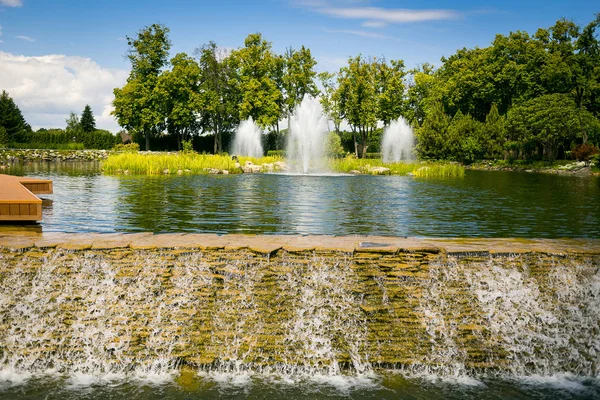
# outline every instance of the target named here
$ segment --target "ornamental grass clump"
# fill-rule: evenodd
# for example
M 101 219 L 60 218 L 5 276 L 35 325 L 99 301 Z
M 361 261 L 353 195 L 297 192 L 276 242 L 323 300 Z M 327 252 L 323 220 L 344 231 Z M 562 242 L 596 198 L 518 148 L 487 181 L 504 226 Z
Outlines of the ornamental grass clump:
M 103 163 L 102 166 L 104 173 L 109 174 L 151 175 L 162 174 L 176 174 L 180 173 L 191 174 L 208 174 L 216 171 L 226 171 L 232 174 L 240 173 L 243 171 L 236 165 L 237 161 L 232 159 L 229 155 L 215 155 L 199 154 L 192 151 L 184 151 L 176 153 L 131 153 L 133 152 L 111 154 Z M 282 161 L 281 157 L 263 157 L 259 158 L 243 157 L 238 157 L 239 164 L 244 165 L 248 160 L 256 165 L 262 165 Z
M 465 170 L 464 166 L 457 164 L 428 164 L 426 165 L 414 170 L 412 173 L 414 177 L 421 178 L 463 178 L 465 174 Z
M 350 157 L 339 159 L 329 159 L 329 166 L 332 171 L 342 173 L 350 173 L 353 171 L 357 171 L 363 174 L 373 174 L 373 168 L 384 167 L 390 169 L 390 174 L 395 175 L 407 175 L 413 171 L 419 164 L 413 163 L 398 162 L 392 163 L 385 163 L 380 159 L 358 159 Z
M 230 173 L 236 173 L 235 162 L 228 156 L 187 153 L 179 152 L 181 153 L 167 153 L 163 154 L 149 153 L 123 153 L 110 155 L 102 164 L 103 171 L 108 174 L 112 174 L 127 173 L 135 175 L 176 174 L 180 171 L 192 174 L 208 174 L 210 169 L 226 170 Z

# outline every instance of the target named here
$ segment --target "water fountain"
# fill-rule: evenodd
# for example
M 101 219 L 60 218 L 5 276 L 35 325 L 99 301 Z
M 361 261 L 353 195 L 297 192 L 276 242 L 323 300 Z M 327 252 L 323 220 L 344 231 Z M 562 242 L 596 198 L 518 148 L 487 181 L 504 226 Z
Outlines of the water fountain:
M 293 114 L 290 119 L 290 124 L 288 132 L 287 153 L 287 158 L 290 172 L 306 174 L 311 173 L 327 172 L 324 152 L 325 138 L 328 129 L 327 124 L 327 120 L 319 100 L 309 96 L 305 96 L 299 106 L 295 109 Z
M 396 121 L 392 121 L 390 125 L 385 129 L 381 145 L 382 158 L 385 163 L 404 161 L 412 161 L 414 158 L 413 152 L 414 142 L 414 137 L 412 129 L 403 117 L 399 117 Z
M 233 155 L 254 157 L 258 158 L 263 156 L 263 150 L 261 142 L 262 132 L 259 126 L 255 123 L 251 117 L 250 117 L 239 125 L 236 131 L 233 143 L 232 151 Z

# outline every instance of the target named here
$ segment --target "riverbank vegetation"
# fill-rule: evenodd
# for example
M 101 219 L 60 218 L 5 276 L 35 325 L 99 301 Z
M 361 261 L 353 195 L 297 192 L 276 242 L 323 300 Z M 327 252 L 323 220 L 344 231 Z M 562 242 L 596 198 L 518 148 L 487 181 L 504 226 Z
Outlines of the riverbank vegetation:
M 289 117 L 304 95 L 319 95 L 325 111 L 346 152 L 365 158 L 368 153 L 378 152 L 380 132 L 398 117 L 405 117 L 413 127 L 417 138 L 416 151 L 419 158 L 457 161 L 468 164 L 480 160 L 544 160 L 551 162 L 558 158 L 578 158 L 581 145 L 597 149 L 600 139 L 600 47 L 596 32 L 600 22 L 598 16 L 585 27 L 563 18 L 547 29 L 541 28 L 532 34 L 520 31 L 497 35 L 489 47 L 461 50 L 442 60 L 439 68 L 427 63 L 409 71 L 402 60 L 353 56 L 339 71 L 315 74 L 316 62 L 307 48 L 289 49 L 283 54 L 276 54 L 261 34 L 251 34 L 245 39 L 244 46 L 227 53 L 212 42 L 198 48 L 193 58 L 181 52 L 169 61 L 169 29 L 162 25 L 153 25 L 143 29 L 129 41 L 132 68 L 129 81 L 124 87 L 115 89 L 115 116 L 143 147 L 150 148 L 153 141 L 166 132 L 179 142 L 197 137 L 212 136 L 212 152 L 219 153 L 224 149 L 238 123 L 251 116 L 268 134 L 266 150 L 280 150 L 286 133 L 278 126 Z M 351 132 L 342 132 L 342 126 L 348 126 Z
M 283 150 L 287 133 L 286 127 L 295 108 L 305 95 L 318 96 L 329 120 L 338 154 L 351 154 L 360 159 L 379 152 L 381 134 L 392 121 L 403 116 L 412 126 L 416 139 L 416 156 L 422 160 L 444 160 L 469 164 L 484 160 L 508 162 L 548 162 L 567 159 L 592 162 L 600 144 L 600 42 L 598 38 L 600 14 L 587 24 L 580 26 L 567 19 L 560 19 L 552 26 L 532 32 L 520 31 L 498 34 L 488 47 L 459 50 L 436 66 L 426 63 L 409 70 L 402 61 L 354 55 L 339 71 L 316 73 L 316 61 L 307 47 L 289 48 L 282 54 L 275 53 L 271 44 L 259 33 L 249 34 L 241 47 L 226 52 L 213 41 L 198 47 L 192 56 L 181 52 L 171 57 L 168 26 L 156 24 L 143 28 L 128 40 L 131 69 L 126 85 L 114 90 L 114 115 L 119 123 L 144 150 L 181 150 L 184 142 L 190 142 L 195 151 L 218 154 L 228 150 L 236 128 L 241 121 L 251 118 L 264 130 L 263 145 L 265 152 Z M 79 142 L 86 148 L 110 148 L 121 141 L 115 136 L 95 129 L 88 106 L 80 116 L 71 114 L 65 129 L 32 131 L 7 93 L 3 92 L 0 101 L 0 143 L 18 146 L 24 143 L 75 147 Z
M 66 121 L 66 127 L 62 129 L 49 129 L 41 128 L 34 131 L 25 120 L 20 109 L 6 91 L 2 91 L 0 98 L 0 147 L 19 149 L 43 149 L 66 150 L 101 149 L 111 149 L 117 144 L 122 142 L 121 138 L 106 130 L 96 129 L 95 120 L 90 106 L 86 105 L 81 116 L 71 113 Z
M 218 155 L 200 154 L 193 152 L 155 153 L 121 152 L 123 153 L 111 154 L 102 164 L 102 168 L 105 173 L 112 174 L 150 175 L 165 174 L 233 174 L 244 173 L 242 168 L 247 162 L 259 167 L 257 172 L 263 172 L 277 170 L 274 164 L 283 160 L 279 157 L 271 156 L 258 158 L 246 157 L 233 158 L 225 154 Z

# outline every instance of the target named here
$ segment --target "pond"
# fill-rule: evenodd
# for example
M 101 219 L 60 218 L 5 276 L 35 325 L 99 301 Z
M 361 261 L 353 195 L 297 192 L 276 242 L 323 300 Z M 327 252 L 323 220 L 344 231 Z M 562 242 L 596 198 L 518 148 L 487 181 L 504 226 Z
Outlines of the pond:
M 42 231 L 81 232 L 186 232 L 272 234 L 382 235 L 420 237 L 523 237 L 546 238 L 600 238 L 600 178 L 512 172 L 467 171 L 465 179 L 417 179 L 407 176 L 324 176 L 269 174 L 190 176 L 103 176 L 98 164 L 88 163 L 83 165 L 61 164 L 31 164 L 13 167 L 8 173 L 52 179 L 54 183 L 54 195 L 44 195 Z

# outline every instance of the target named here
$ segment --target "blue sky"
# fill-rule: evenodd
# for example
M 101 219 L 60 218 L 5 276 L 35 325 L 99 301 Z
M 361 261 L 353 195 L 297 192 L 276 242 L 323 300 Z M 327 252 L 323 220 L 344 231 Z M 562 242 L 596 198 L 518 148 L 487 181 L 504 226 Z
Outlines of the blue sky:
M 124 57 L 127 47 L 124 39 L 126 35 L 133 36 L 142 27 L 157 22 L 167 25 L 171 29 L 172 55 L 181 52 L 193 53 L 194 49 L 211 40 L 224 48 L 240 47 L 247 34 L 260 31 L 278 53 L 287 47 L 309 46 L 318 63 L 317 70 L 337 70 L 349 56 L 360 54 L 405 60 L 408 69 L 426 61 L 438 65 L 441 56 L 449 56 L 461 47 L 488 46 L 497 33 L 507 34 L 511 31 L 524 30 L 533 33 L 538 27 L 548 27 L 563 16 L 583 26 L 592 20 L 600 8 L 597 2 L 576 0 L 512 1 L 433 0 L 416 2 L 373 0 L 306 0 L 222 1 L 86 0 L 0 0 L 0 88 L 8 91 L 23 111 L 27 120 L 35 127 L 46 126 L 64 127 L 69 111 L 80 113 L 87 102 L 91 105 L 100 127 L 116 130 L 117 125 L 109 114 L 113 87 L 122 85 L 130 68 Z

